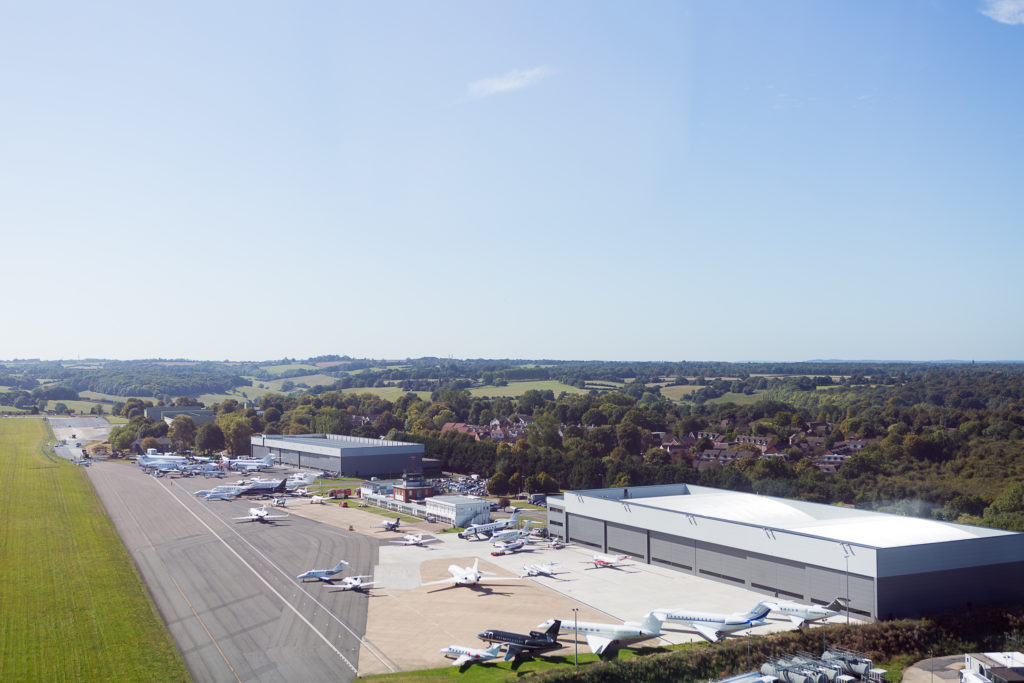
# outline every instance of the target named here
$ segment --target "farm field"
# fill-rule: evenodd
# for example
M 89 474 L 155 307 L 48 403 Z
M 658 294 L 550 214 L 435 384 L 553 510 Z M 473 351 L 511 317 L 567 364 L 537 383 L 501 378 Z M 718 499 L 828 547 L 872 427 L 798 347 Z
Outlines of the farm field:
M 543 380 L 539 381 L 514 381 L 505 386 L 500 387 L 492 386 L 487 386 L 470 389 L 470 394 L 475 397 L 517 397 L 529 390 L 537 390 L 541 391 L 552 390 L 556 397 L 563 392 L 571 394 L 587 393 L 586 391 L 554 380 Z
M 738 405 L 751 405 L 763 399 L 764 391 L 756 391 L 752 394 L 748 395 L 740 393 L 727 392 L 720 397 L 714 399 L 710 399 L 707 403 L 734 403 Z
M 338 378 L 330 375 L 319 373 L 286 378 L 278 380 L 265 380 L 258 382 L 271 391 L 279 392 L 283 383 L 289 381 L 295 384 L 304 384 L 311 387 L 317 385 L 330 385 L 336 382 Z M 245 387 L 239 389 L 248 392 L 250 388 Z
M 41 419 L 0 419 L 0 487 L 20 494 L 0 497 L 0 603 L 0 680 L 146 680 L 187 681 L 191 679 L 130 558 L 93 489 L 84 470 L 60 459 L 51 460 L 42 450 L 41 443 L 52 436 Z
M 431 392 L 425 391 L 421 391 L 407 392 L 396 386 L 390 386 L 388 387 L 358 387 L 341 390 L 343 394 L 370 394 L 381 397 L 386 400 L 393 401 L 407 393 L 412 393 L 424 400 L 430 400 Z
M 279 375 L 283 373 L 298 370 L 307 370 L 313 372 L 317 372 L 319 369 L 317 365 L 306 364 L 302 363 L 293 363 L 295 364 L 273 365 L 264 365 L 259 368 L 273 375 Z
M 684 399 L 704 387 L 700 385 L 677 385 L 662 387 L 660 392 L 662 396 L 674 401 L 679 401 Z

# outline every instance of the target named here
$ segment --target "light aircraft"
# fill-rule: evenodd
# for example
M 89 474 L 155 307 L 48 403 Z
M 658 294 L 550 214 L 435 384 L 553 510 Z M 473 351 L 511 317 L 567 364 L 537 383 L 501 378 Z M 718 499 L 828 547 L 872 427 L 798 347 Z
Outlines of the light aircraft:
M 479 558 L 476 558 L 472 567 L 461 567 L 457 565 L 450 565 L 448 570 L 452 577 L 421 584 L 425 586 L 447 583 L 455 585 L 474 585 L 484 582 L 484 574 L 491 575 L 494 573 L 478 569 Z M 485 581 L 487 582 L 505 580 L 516 580 L 521 577 L 501 577 L 495 576 Z
M 440 652 L 447 657 L 455 657 L 452 666 L 461 666 L 469 663 L 489 661 L 500 656 L 501 644 L 499 643 L 485 649 L 464 647 L 465 646 L 452 645 L 442 649 Z
M 503 644 L 507 645 L 504 661 L 525 656 L 532 656 L 533 653 L 563 647 L 558 641 L 560 622 L 555 619 L 544 632 L 532 631 L 527 634 L 523 634 L 493 629 L 486 630 L 478 634 L 478 638 L 492 643 Z
M 137 456 L 136 463 L 142 467 L 159 467 L 175 465 L 184 465 L 189 459 L 185 456 L 180 456 L 173 454 L 160 454 L 154 449 L 149 449 L 146 454 Z
M 376 527 L 382 528 L 386 531 L 400 531 L 400 527 L 401 521 L 399 517 L 394 519 L 385 521 Z
M 592 559 L 582 562 L 592 564 L 594 568 L 610 567 L 612 568 L 617 567 L 620 563 L 634 559 L 630 556 L 626 555 L 613 556 L 597 553 L 599 554 L 594 554 Z
M 295 578 L 302 580 L 309 579 L 315 579 L 329 583 L 333 581 L 334 576 L 344 570 L 345 567 L 348 566 L 348 562 L 342 560 L 332 569 L 314 569 L 304 572 Z
M 266 504 L 261 506 L 249 508 L 248 515 L 244 517 L 232 518 L 235 521 L 254 521 L 263 523 L 270 522 L 275 520 L 287 518 L 288 514 L 278 515 L 273 515 L 269 514 Z
M 763 601 L 764 605 L 768 606 L 773 613 L 779 613 L 789 618 L 799 628 L 810 622 L 826 619 L 841 614 L 837 610 L 842 609 L 844 598 L 837 598 L 827 606 L 811 605 L 789 601 L 773 600 Z
M 507 553 L 516 552 L 523 549 L 526 544 L 525 540 L 521 539 L 506 541 L 500 541 L 494 544 L 497 553 Z
M 696 612 L 679 609 L 657 609 L 652 612 L 663 622 L 677 623 L 692 629 L 711 642 L 718 642 L 724 635 L 738 631 L 763 625 L 769 622 L 765 619 L 770 610 L 766 602 L 760 602 L 746 613 L 737 613 L 729 614 Z
M 315 483 L 317 479 L 322 473 L 304 472 L 300 472 L 289 475 L 286 480 L 286 489 L 291 492 L 299 487 L 306 487 Z
M 313 495 L 310 499 L 310 504 L 325 504 L 326 498 L 323 496 L 317 495 Z
M 365 575 L 363 576 L 355 576 L 345 577 L 341 579 L 341 583 L 337 585 L 336 591 L 361 590 L 376 584 L 376 582 L 367 582 L 362 580 L 372 578 L 371 576 Z
M 481 534 L 488 538 L 494 532 L 513 526 L 518 523 L 519 508 L 515 508 L 510 517 L 486 524 L 477 524 L 471 525 L 458 534 L 459 538 L 467 539 L 471 537 L 480 538 Z
M 653 612 L 649 612 L 641 622 L 624 622 L 620 624 L 615 624 L 592 622 L 581 622 L 573 620 L 561 620 L 561 631 L 572 631 L 585 636 L 588 646 L 594 654 L 601 656 L 613 654 L 620 645 L 630 642 L 644 640 L 661 635 L 661 621 Z M 536 628 L 544 628 L 558 622 L 558 620 L 548 620 Z
M 402 540 L 393 540 L 389 543 L 410 546 L 414 545 L 424 547 L 429 543 L 440 542 L 440 540 L 436 538 L 430 538 L 424 539 L 422 534 L 406 534 Z
M 212 489 L 195 491 L 194 495 L 199 496 L 203 496 L 207 499 L 213 499 L 230 500 L 241 494 L 243 487 L 235 485 L 224 485 L 217 486 Z
M 523 577 L 532 576 L 543 576 L 553 578 L 557 578 L 553 568 L 561 563 L 554 561 L 541 564 L 534 564 L 523 567 Z
M 295 488 L 295 489 L 288 491 L 291 495 L 295 496 L 302 497 L 310 495 L 307 488 Z
M 491 534 L 489 540 L 493 543 L 521 539 L 525 540 L 529 537 L 532 520 L 527 520 L 523 528 L 517 529 L 508 529 L 497 531 Z

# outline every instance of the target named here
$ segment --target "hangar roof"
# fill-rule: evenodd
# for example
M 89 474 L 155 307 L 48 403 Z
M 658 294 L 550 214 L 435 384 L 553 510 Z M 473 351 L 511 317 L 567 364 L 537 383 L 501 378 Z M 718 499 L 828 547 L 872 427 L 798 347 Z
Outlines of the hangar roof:
M 690 514 L 788 531 L 876 547 L 890 547 L 961 540 L 997 535 L 1008 532 L 910 517 L 770 497 L 691 486 L 689 494 L 648 497 L 630 495 L 630 503 Z M 642 488 L 632 488 L 630 494 L 642 492 Z

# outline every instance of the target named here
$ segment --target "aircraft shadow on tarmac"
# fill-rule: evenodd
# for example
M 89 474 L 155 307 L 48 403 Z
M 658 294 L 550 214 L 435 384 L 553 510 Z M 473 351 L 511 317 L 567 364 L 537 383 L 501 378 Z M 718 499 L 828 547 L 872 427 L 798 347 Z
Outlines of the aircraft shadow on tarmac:
M 504 596 L 513 596 L 514 594 L 510 592 L 497 591 L 491 586 L 477 584 L 475 585 L 462 586 L 455 584 L 456 585 L 447 586 L 429 591 L 428 594 L 436 592 L 449 590 L 456 588 L 468 589 L 476 593 L 478 597 L 493 595 Z

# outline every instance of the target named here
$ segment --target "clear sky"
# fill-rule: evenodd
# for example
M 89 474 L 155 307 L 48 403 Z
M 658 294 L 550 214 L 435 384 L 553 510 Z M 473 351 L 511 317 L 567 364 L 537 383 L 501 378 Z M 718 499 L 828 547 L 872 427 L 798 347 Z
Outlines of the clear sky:
M 258 360 L 335 353 L 361 357 L 549 358 L 622 360 L 1023 359 L 1024 349 L 1024 0 L 882 1 L 408 2 L 62 2 L 2 0 L 0 9 L 0 358 L 175 358 Z

